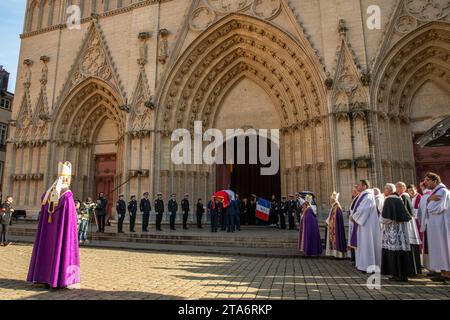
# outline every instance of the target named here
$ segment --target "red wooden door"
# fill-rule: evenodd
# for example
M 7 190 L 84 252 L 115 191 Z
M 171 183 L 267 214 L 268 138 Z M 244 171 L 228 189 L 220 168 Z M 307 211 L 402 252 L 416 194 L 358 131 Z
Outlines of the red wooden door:
M 108 195 L 108 199 L 107 216 L 110 217 L 112 216 L 112 209 L 114 202 L 114 194 L 110 193 L 114 190 L 115 185 L 116 167 L 116 154 L 109 154 L 105 155 L 97 155 L 95 158 L 95 185 L 96 199 L 98 198 L 98 194 L 102 191 L 105 195 Z
M 448 187 L 450 184 L 450 147 L 421 147 L 415 144 L 414 143 L 414 148 L 416 164 L 417 179 L 420 181 L 423 179 L 425 174 L 430 171 L 440 175 L 443 182 Z M 416 141 L 421 136 L 417 136 L 415 140 Z

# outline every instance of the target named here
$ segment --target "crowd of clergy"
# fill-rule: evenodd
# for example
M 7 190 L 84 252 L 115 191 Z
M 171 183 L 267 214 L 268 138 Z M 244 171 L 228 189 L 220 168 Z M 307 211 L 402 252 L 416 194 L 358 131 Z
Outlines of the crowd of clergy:
M 331 197 L 331 209 L 326 222 L 326 256 L 343 259 L 349 258 L 358 270 L 365 273 L 380 272 L 384 275 L 390 276 L 390 280 L 404 282 L 422 273 L 424 267 L 429 271 L 427 275 L 434 281 L 445 281 L 449 279 L 450 263 L 450 192 L 436 173 L 426 173 L 418 191 L 415 185 L 407 185 L 402 182 L 385 184 L 383 191 L 377 188 L 372 188 L 368 180 L 362 180 L 352 188 L 352 201 L 347 215 L 349 223 L 347 234 L 344 223 L 344 213 L 339 201 L 339 194 L 335 192 Z M 306 256 L 322 256 L 322 247 L 317 217 L 310 204 L 310 198 L 303 202 L 299 234 L 299 250 Z
M 331 197 L 331 209 L 326 220 L 325 255 L 339 259 L 351 258 L 356 268 L 363 272 L 371 273 L 378 271 L 396 281 L 405 281 L 420 274 L 423 266 L 429 271 L 433 281 L 444 281 L 449 278 L 450 264 L 450 193 L 437 174 L 427 173 L 420 187 L 420 193 L 414 185 L 407 186 L 401 182 L 385 185 L 383 192 L 378 189 L 373 189 L 367 180 L 361 180 L 352 190 L 353 199 L 348 213 L 349 227 L 347 235 L 345 228 L 343 210 L 339 202 L 339 194 L 335 192 Z M 85 240 L 86 223 L 77 222 L 77 208 L 73 194 L 70 189 L 72 174 L 72 166 L 69 161 L 58 165 L 58 177 L 50 188 L 43 194 L 37 231 L 27 281 L 53 288 L 77 287 L 80 283 L 80 273 L 79 238 L 81 229 Z M 322 256 L 323 247 L 314 199 L 310 193 L 290 201 L 287 212 L 290 226 L 295 225 L 294 217 L 298 211 L 299 233 L 298 249 L 307 257 Z M 278 219 L 284 217 L 286 201 L 279 204 L 273 199 L 270 224 L 278 225 Z M 98 224 L 99 232 L 103 232 L 105 201 L 101 199 L 94 205 L 90 204 L 102 221 Z M 160 193 L 154 203 L 157 214 L 157 229 L 159 228 L 164 207 Z M 176 212 L 177 208 L 172 201 L 167 210 Z M 150 212 L 150 204 L 147 208 L 141 204 L 141 211 Z M 184 212 L 188 212 L 187 201 L 182 206 Z M 143 197 L 149 205 L 148 194 Z M 81 222 L 90 220 L 87 216 Z M 186 219 L 182 220 L 186 228 Z

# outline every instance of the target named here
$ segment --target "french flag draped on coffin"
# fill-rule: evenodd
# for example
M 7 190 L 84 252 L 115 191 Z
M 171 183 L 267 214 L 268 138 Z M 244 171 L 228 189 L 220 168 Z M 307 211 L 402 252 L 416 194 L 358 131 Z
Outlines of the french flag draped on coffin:
M 271 207 L 271 202 L 266 200 L 262 198 L 258 198 L 257 200 L 256 209 L 256 217 L 264 221 L 268 222 L 269 220 L 270 213 Z

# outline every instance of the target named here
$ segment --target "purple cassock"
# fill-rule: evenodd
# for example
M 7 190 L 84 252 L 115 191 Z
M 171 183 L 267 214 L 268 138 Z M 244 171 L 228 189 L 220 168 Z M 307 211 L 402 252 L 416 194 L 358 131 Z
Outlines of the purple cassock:
M 29 270 L 27 281 L 35 283 L 46 284 L 53 288 L 64 288 L 75 284 L 80 283 L 80 262 L 78 244 L 77 219 L 75 204 L 72 191 L 66 191 L 60 198 L 57 207 L 49 220 L 49 204 L 47 203 L 41 207 L 40 217 Z
M 299 241 L 299 250 L 306 256 L 320 256 L 322 253 L 322 245 L 318 223 L 317 218 L 312 208 L 308 207 L 304 213 L 300 222 Z
M 343 215 L 342 211 L 339 205 L 334 205 L 331 210 L 328 223 L 327 244 L 327 255 L 338 257 L 345 257 L 347 250 L 347 243 L 345 235 L 345 229 Z

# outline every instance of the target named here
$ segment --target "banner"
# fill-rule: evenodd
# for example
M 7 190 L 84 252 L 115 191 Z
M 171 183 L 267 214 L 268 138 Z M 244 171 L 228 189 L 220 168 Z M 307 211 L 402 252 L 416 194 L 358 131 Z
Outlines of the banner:
M 256 208 L 256 217 L 264 221 L 268 222 L 269 220 L 270 211 L 271 207 L 271 202 L 268 201 L 262 198 L 258 198 Z

